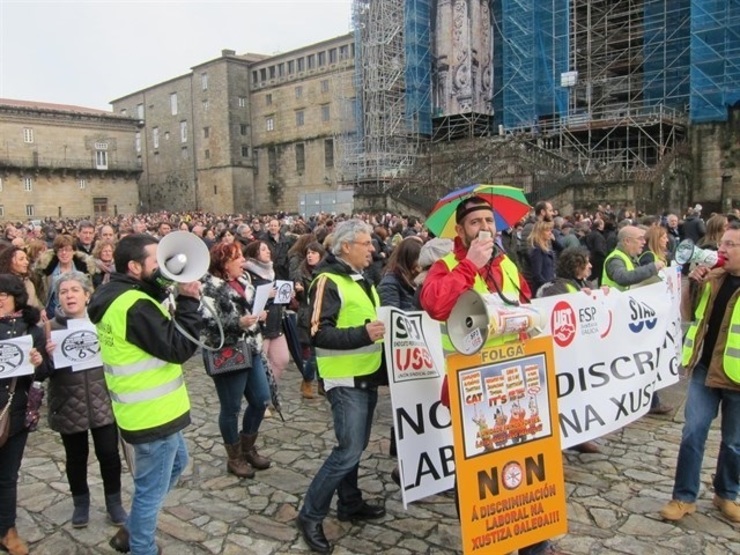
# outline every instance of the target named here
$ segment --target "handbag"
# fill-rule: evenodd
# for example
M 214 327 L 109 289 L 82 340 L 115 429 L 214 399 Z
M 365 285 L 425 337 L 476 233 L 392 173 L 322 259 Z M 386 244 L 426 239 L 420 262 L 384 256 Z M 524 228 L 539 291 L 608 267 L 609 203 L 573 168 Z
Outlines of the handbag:
M 13 378 L 11 385 L 8 391 L 8 399 L 7 403 L 0 413 L 0 447 L 4 446 L 8 439 L 10 434 L 10 411 L 16 388 L 17 378 Z
M 224 374 L 240 370 L 246 370 L 252 367 L 252 353 L 251 348 L 242 337 L 234 346 L 226 346 L 216 350 L 203 350 L 204 364 L 207 375 L 212 376 Z

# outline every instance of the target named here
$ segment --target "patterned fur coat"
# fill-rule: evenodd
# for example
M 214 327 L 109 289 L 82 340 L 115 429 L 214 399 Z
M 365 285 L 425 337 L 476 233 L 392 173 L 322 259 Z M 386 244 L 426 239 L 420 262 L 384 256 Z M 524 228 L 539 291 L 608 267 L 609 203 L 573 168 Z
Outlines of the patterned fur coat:
M 262 337 L 257 323 L 245 330 L 239 326 L 239 319 L 245 315 L 250 314 L 255 294 L 255 289 L 246 273 L 238 279 L 245 291 L 245 296 L 241 295 L 224 280 L 207 273 L 201 280 L 202 284 L 202 299 L 200 311 L 204 320 L 204 325 L 201 336 L 206 345 L 217 347 L 220 341 L 219 328 L 214 316 L 205 305 L 209 304 L 214 310 L 223 327 L 225 340 L 223 345 L 234 345 L 242 335 L 246 333 L 246 339 L 254 353 L 262 351 Z

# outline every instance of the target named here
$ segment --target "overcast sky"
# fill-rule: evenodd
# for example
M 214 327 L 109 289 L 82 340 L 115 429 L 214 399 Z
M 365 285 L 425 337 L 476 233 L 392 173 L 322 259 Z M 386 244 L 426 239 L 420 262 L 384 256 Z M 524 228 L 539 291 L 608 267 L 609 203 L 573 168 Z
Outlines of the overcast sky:
M 191 1 L 109 0 L 0 0 L 0 98 L 40 101 L 110 110 L 109 101 L 188 72 L 190 67 L 220 56 L 222 49 L 233 49 L 239 54 L 247 53 L 276 54 L 347 33 L 350 29 L 351 0 L 203 0 Z

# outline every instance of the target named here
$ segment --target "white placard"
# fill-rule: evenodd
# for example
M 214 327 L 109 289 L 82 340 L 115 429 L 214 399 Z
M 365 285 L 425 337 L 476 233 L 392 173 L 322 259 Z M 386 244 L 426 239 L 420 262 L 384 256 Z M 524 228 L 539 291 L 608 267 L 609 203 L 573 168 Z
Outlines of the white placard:
M 67 321 L 68 328 L 63 330 L 55 330 L 51 332 L 51 340 L 57 345 L 52 354 L 55 367 L 59 368 L 72 367 L 72 371 L 80 371 L 102 366 L 102 361 L 96 328 L 90 320 L 83 318 L 78 319 L 71 319 Z
M 277 292 L 274 298 L 274 304 L 286 304 L 290 302 L 293 295 L 293 290 L 294 286 L 292 282 L 283 280 L 276 280 L 275 285 Z
M 30 351 L 33 346 L 33 338 L 29 335 L 22 336 L 0 341 L 0 379 L 16 377 L 33 374 L 34 368 L 30 361 Z
M 252 312 L 253 315 L 257 315 L 265 309 L 265 306 L 269 298 L 269 295 L 273 288 L 273 283 L 269 283 L 261 285 L 256 288 Z

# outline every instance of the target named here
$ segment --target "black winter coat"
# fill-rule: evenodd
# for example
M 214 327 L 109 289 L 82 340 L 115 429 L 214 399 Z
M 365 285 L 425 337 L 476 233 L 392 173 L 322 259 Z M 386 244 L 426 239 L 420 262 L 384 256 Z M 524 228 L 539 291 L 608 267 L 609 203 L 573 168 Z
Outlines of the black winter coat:
M 45 335 L 43 329 L 35 325 L 39 318 L 38 308 L 29 308 L 23 310 L 20 316 L 0 318 L 0 339 L 5 340 L 29 334 L 33 337 L 33 346 L 42 354 L 43 362 L 35 370 L 33 374 L 18 377 L 11 407 L 10 426 L 10 436 L 15 435 L 25 429 L 25 416 L 29 390 L 34 380 L 41 381 L 48 377 L 50 365 L 45 349 Z M 12 378 L 0 379 L 0 408 L 4 408 L 8 401 Z
M 103 367 L 101 366 L 82 371 L 73 372 L 71 367 L 56 368 L 50 375 L 48 391 L 49 423 L 51 429 L 62 434 L 78 433 L 112 424 L 114 420 L 109 393 L 106 385 Z M 52 330 L 67 329 L 67 318 L 59 314 L 50 322 Z

